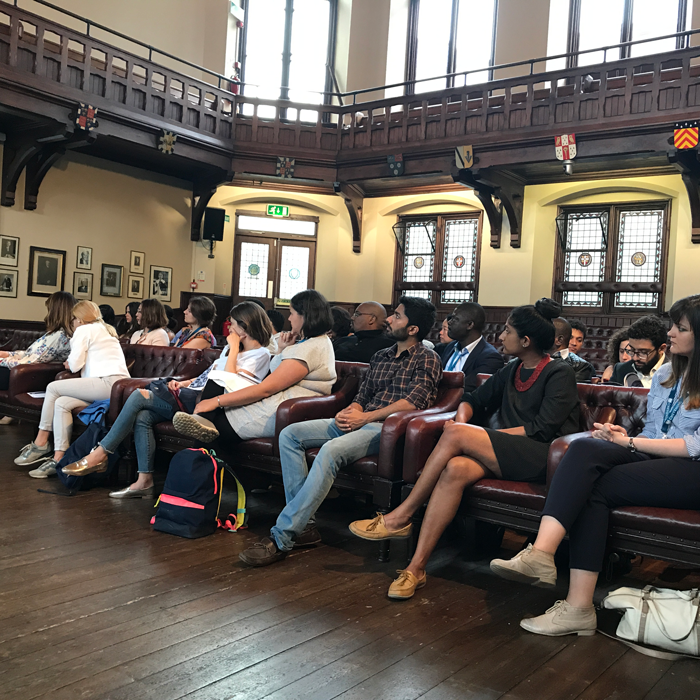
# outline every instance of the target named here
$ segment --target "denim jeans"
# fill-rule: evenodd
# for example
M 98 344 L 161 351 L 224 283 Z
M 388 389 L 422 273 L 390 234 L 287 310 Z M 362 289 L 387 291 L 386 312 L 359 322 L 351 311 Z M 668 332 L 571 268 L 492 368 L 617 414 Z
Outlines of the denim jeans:
M 378 454 L 383 423 L 377 422 L 368 424 L 353 432 L 344 433 L 336 425 L 334 419 L 322 419 L 290 425 L 280 433 L 279 446 L 287 505 L 281 513 L 271 531 L 271 535 L 280 550 L 289 551 L 293 548 L 294 540 L 303 530 L 329 492 L 340 469 L 367 455 Z M 310 471 L 307 466 L 305 450 L 322 446 Z
M 154 458 L 156 447 L 153 426 L 158 423 L 172 419 L 174 411 L 168 402 L 154 396 L 152 392 L 147 390 L 149 397 L 144 397 L 140 390 L 136 390 L 130 395 L 109 432 L 103 439 L 100 444 L 107 453 L 114 453 L 123 440 L 127 438 L 133 430 L 138 464 L 138 472 L 143 473 L 152 473 L 154 469 Z

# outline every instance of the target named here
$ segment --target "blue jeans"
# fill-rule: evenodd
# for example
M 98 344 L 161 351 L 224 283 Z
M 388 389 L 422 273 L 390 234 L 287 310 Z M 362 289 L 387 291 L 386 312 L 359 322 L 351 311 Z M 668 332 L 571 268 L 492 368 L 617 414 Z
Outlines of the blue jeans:
M 156 449 L 155 437 L 153 429 L 154 424 L 173 419 L 174 411 L 167 402 L 154 396 L 152 392 L 148 391 L 149 397 L 144 397 L 140 390 L 135 390 L 124 405 L 117 419 L 108 433 L 99 444 L 110 454 L 114 453 L 118 447 L 130 434 L 133 429 L 138 465 L 138 472 L 143 473 L 152 473 L 154 469 L 154 457 Z
M 287 504 L 271 530 L 271 535 L 280 550 L 289 551 L 293 548 L 294 540 L 303 530 L 329 492 L 340 469 L 367 455 L 378 454 L 383 423 L 377 422 L 368 424 L 353 432 L 344 433 L 336 425 L 334 419 L 322 419 L 289 425 L 280 433 L 279 444 L 286 499 Z M 309 471 L 307 464 L 305 450 L 322 446 Z

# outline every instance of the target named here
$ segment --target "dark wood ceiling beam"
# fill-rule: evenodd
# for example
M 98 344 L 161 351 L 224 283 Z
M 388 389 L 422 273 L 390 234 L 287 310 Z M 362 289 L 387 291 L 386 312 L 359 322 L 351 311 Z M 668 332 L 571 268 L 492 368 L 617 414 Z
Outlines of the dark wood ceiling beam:
M 350 218 L 351 224 L 353 243 L 353 252 L 357 253 L 361 253 L 362 233 L 362 209 L 364 194 L 362 190 L 355 185 L 351 185 L 343 182 L 334 182 L 334 191 L 343 198 L 345 204 Z
M 700 244 L 700 163 L 698 160 L 698 152 L 694 149 L 688 150 L 678 150 L 668 154 L 669 162 L 675 166 L 679 170 L 689 198 L 692 228 L 691 239 L 692 243 L 696 244 Z

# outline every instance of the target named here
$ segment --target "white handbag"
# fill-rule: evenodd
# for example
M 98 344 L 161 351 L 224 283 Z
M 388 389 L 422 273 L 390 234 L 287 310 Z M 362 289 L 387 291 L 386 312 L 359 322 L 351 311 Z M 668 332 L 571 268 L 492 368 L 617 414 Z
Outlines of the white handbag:
M 698 620 L 700 608 L 700 590 L 681 591 L 648 586 L 643 589 L 624 587 L 611 592 L 603 601 L 603 607 L 609 609 L 621 609 L 625 612 L 617 628 L 617 638 L 624 641 L 637 650 L 648 655 L 673 660 L 685 656 L 698 657 L 700 653 L 700 625 Z M 665 652 L 638 646 L 640 643 L 669 651 Z

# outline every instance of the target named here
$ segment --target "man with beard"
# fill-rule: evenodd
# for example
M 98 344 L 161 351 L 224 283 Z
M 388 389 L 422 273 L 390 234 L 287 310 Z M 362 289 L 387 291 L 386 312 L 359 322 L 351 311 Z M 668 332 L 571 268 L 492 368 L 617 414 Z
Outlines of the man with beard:
M 626 386 L 642 386 L 649 389 L 654 373 L 666 362 L 666 355 L 667 327 L 659 317 L 651 315 L 639 319 L 629 327 L 629 338 L 628 343 L 631 360 L 615 365 L 610 383 L 618 384 Z
M 334 342 L 335 360 L 342 361 L 369 363 L 372 357 L 377 351 L 394 345 L 395 339 L 390 338 L 385 332 L 385 327 L 387 315 L 384 306 L 375 301 L 368 301 L 358 305 L 352 317 L 351 322 L 354 334 L 337 340 Z
M 383 421 L 395 412 L 429 408 L 435 401 L 442 372 L 439 356 L 421 343 L 435 322 L 436 310 L 430 302 L 420 298 L 403 296 L 387 323 L 393 345 L 375 353 L 353 403 L 338 413 L 334 419 L 323 419 L 291 424 L 280 433 L 279 446 L 287 505 L 279 516 L 269 536 L 239 555 L 241 560 L 252 566 L 265 566 L 283 558 L 296 546 L 305 546 L 321 542 L 314 523 L 315 512 L 329 492 L 340 469 L 366 456 L 378 454 Z M 306 461 L 306 449 L 321 447 L 310 470 Z

